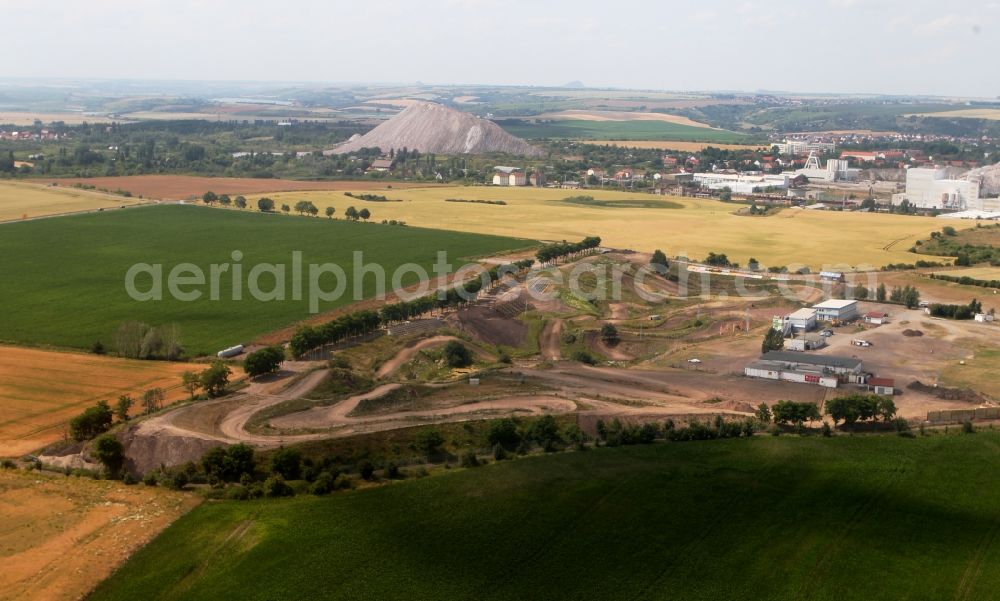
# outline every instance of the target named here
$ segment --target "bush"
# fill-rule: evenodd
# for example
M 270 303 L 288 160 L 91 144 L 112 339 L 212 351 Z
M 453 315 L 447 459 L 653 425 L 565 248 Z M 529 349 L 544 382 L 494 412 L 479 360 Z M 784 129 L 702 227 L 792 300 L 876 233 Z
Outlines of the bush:
M 110 429 L 113 421 L 113 412 L 107 401 L 102 400 L 70 421 L 70 434 L 73 439 L 79 442 L 92 439 Z
M 967 420 L 962 423 L 962 432 L 966 434 L 971 434 L 975 432 L 974 426 L 972 422 Z
M 359 468 L 359 472 L 363 480 L 369 481 L 373 479 L 375 470 L 373 465 L 369 462 L 365 461 Z
M 457 341 L 453 340 L 448 342 L 444 349 L 444 355 L 447 365 L 452 368 L 461 368 L 470 366 L 473 362 L 472 355 L 468 348 L 463 344 Z
M 122 443 L 112 435 L 106 434 L 98 438 L 95 443 L 93 452 L 94 456 L 105 468 L 109 477 L 116 478 L 122 469 L 124 462 L 124 453 Z
M 499 461 L 506 460 L 508 457 L 506 452 L 504 448 L 501 444 L 496 444 L 492 446 L 493 457 L 495 461 Z
M 324 471 L 319 474 L 311 486 L 310 492 L 315 495 L 323 495 L 328 494 L 336 490 L 336 482 L 337 476 L 330 472 Z
M 491 447 L 499 445 L 508 449 L 515 448 L 521 440 L 521 436 L 518 431 L 516 422 L 509 417 L 490 421 L 489 430 L 487 436 L 487 440 Z
M 832 429 L 828 423 L 824 420 L 821 427 L 821 432 L 822 436 L 827 437 L 832 437 Z
M 389 479 L 397 479 L 401 478 L 401 473 L 398 466 L 394 463 L 390 462 L 386 467 L 384 471 L 384 476 Z
M 588 365 L 597 365 L 597 359 L 590 353 L 586 351 L 582 350 L 577 350 L 571 355 L 571 359 Z
M 271 463 L 271 471 L 282 476 L 286 480 L 296 480 L 300 478 L 301 474 L 301 465 L 302 461 L 301 454 L 297 449 L 291 448 L 281 448 L 272 456 Z
M 10 459 L 4 459 L 0 462 L 0 466 L 4 469 L 15 469 L 16 465 L 14 461 Z
M 440 454 L 445 441 L 443 436 L 437 429 L 429 429 L 421 432 L 416 436 L 415 444 L 418 450 L 422 451 L 429 459 Z
M 475 452 L 470 449 L 462 454 L 460 462 L 461 466 L 467 468 L 478 467 L 480 463 L 477 456 Z
M 294 496 L 294 491 L 279 474 L 272 477 L 265 480 L 263 487 L 264 495 L 271 498 L 285 497 Z
M 156 472 L 149 472 L 143 476 L 142 481 L 144 485 L 152 487 L 157 486 L 158 482 Z

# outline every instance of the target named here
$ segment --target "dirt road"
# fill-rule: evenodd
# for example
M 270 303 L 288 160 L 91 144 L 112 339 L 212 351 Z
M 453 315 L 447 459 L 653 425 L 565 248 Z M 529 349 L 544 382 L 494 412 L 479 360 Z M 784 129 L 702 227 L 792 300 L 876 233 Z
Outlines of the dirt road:
M 561 343 L 563 327 L 563 323 L 562 319 L 551 319 L 546 323 L 540 336 L 539 345 L 543 360 L 556 361 L 562 359 L 561 350 Z

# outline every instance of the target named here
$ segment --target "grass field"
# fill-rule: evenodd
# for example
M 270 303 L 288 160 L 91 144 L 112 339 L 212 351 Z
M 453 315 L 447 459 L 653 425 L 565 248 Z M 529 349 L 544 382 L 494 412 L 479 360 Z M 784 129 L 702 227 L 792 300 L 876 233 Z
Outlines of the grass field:
M 938 112 L 917 114 L 914 116 L 923 117 L 950 118 L 967 118 L 993 120 L 1000 120 L 1000 109 L 996 108 L 978 108 L 974 109 L 962 109 Z
M 10 342 L 88 348 L 97 339 L 109 346 L 120 323 L 133 318 L 153 325 L 178 324 L 185 347 L 193 354 L 212 353 L 309 316 L 308 265 L 330 262 L 343 266 L 347 276 L 346 292 L 339 301 L 319 303 L 320 311 L 348 304 L 353 297 L 352 252 L 364 250 L 364 262 L 381 264 L 390 276 L 398 265 L 411 262 L 430 268 L 439 251 L 447 251 L 451 260 L 529 246 L 531 241 L 376 224 L 180 206 L 157 206 L 138 209 L 0 225 L 0 272 L 4 310 L 0 318 L 0 339 Z M 231 252 L 242 251 L 244 301 L 232 301 L 232 275 L 220 278 L 218 301 L 209 300 L 209 286 L 194 286 L 203 293 L 200 301 L 181 302 L 168 293 L 166 276 L 179 262 L 199 265 L 208 278 L 210 264 L 232 264 Z M 247 276 L 256 263 L 286 264 L 285 301 L 261 302 L 250 299 Z M 136 302 L 125 291 L 125 274 L 136 263 L 163 264 L 163 301 Z M 292 251 L 302 251 L 304 298 L 292 301 Z M 365 278 L 361 292 L 366 298 L 375 292 L 374 276 Z M 264 291 L 273 289 L 274 276 L 264 275 L 259 284 Z M 324 290 L 334 289 L 333 276 L 324 278 Z M 145 291 L 151 277 L 142 275 L 139 286 Z M 403 283 L 415 283 L 416 277 L 411 275 Z
M 954 433 L 907 439 L 895 437 L 771 438 L 629 447 L 533 458 L 322 498 L 205 504 L 178 521 L 97 589 L 93 600 L 158 599 L 216 599 L 236 595 L 248 599 L 686 599 L 992 599 L 1000 582 L 1000 510 L 995 503 L 1000 487 L 992 471 L 1000 467 L 1000 435 L 990 431 L 965 436 Z
M 22 111 L 0 111 L 0 123 L 5 125 L 30 126 L 37 120 L 46 124 L 61 121 L 68 125 L 78 125 L 84 123 L 110 123 L 114 121 L 125 121 L 120 119 L 112 119 L 106 116 L 86 115 L 78 112 L 58 113 L 26 112 Z
M 625 148 L 656 149 L 690 152 L 698 152 L 710 146 L 716 148 L 731 150 L 745 150 L 752 151 L 761 147 L 760 145 L 748 144 L 734 144 L 703 142 L 668 141 L 656 140 L 575 140 L 579 142 L 588 144 L 617 146 Z
M 91 191 L 64 187 L 54 187 L 11 181 L 0 181 L 0 222 L 27 219 L 43 216 L 94 210 L 105 208 L 114 208 L 124 205 L 132 205 L 143 202 L 137 199 Z
M 69 420 L 99 400 L 107 400 L 113 405 L 120 395 L 129 394 L 137 400 L 146 389 L 165 388 L 168 403 L 183 398 L 187 395 L 180 387 L 182 372 L 199 367 L 188 364 L 157 361 L 140 361 L 85 354 L 13 347 L 0 345 L 0 457 L 17 457 L 64 438 Z M 141 412 L 138 402 L 133 412 Z
M 854 266 L 866 263 L 878 267 L 888 263 L 913 262 L 920 257 L 906 250 L 919 238 L 925 238 L 941 224 L 933 218 L 788 209 L 768 217 L 744 217 L 732 213 L 743 206 L 702 199 L 668 198 L 680 208 L 635 208 L 636 201 L 661 201 L 664 197 L 618 191 L 480 187 L 393 190 L 391 197 L 405 202 L 371 203 L 347 197 L 338 192 L 316 192 L 273 195 L 279 205 L 307 198 L 321 208 L 333 205 L 340 216 L 349 205 L 369 207 L 376 219 L 402 219 L 411 224 L 453 230 L 528 237 L 547 240 L 577 240 L 588 235 L 599 235 L 610 246 L 650 252 L 658 247 L 669 254 L 701 258 L 711 251 L 727 253 L 730 258 L 745 264 L 752 256 L 767 265 L 805 264 L 814 267 L 844 263 Z M 627 200 L 620 209 L 610 202 L 599 208 L 558 202 L 570 196 L 589 195 L 599 200 Z M 505 200 L 507 205 L 443 202 L 448 198 L 475 200 Z
M 973 267 L 969 268 L 939 271 L 934 271 L 935 274 L 956 277 L 969 277 L 975 280 L 1000 280 L 1000 267 Z
M 528 139 L 555 138 L 609 140 L 673 140 L 698 142 L 747 143 L 753 141 L 751 136 L 729 131 L 663 121 L 643 120 L 618 121 L 568 120 L 560 120 L 542 123 L 524 123 L 514 124 L 498 123 L 511 134 Z

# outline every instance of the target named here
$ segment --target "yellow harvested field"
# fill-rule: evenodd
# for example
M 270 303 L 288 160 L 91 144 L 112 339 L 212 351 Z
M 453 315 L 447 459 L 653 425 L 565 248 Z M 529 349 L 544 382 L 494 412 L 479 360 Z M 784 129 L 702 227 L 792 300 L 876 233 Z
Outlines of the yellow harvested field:
M 732 144 L 709 142 L 668 141 L 654 140 L 629 141 L 601 140 L 574 140 L 575 142 L 587 144 L 619 146 L 625 148 L 652 149 L 673 150 L 687 152 L 697 152 L 709 147 L 730 150 L 744 150 L 753 151 L 762 147 L 757 145 L 737 144 Z
M 45 216 L 119 207 L 123 206 L 141 204 L 142 200 L 88 190 L 64 187 L 48 186 L 21 182 L 5 181 L 0 183 L 0 222 L 27 219 Z
M 386 191 L 384 195 L 404 202 L 370 202 L 345 196 L 343 192 L 302 192 L 271 195 L 279 206 L 305 199 L 315 202 L 322 215 L 326 206 L 333 206 L 338 217 L 350 206 L 370 209 L 373 220 L 393 219 L 405 221 L 409 225 L 547 240 L 577 240 L 588 235 L 599 235 L 608 246 L 645 251 L 661 249 L 670 254 L 701 258 L 711 251 L 723 252 L 744 265 L 752 256 L 766 265 L 803 264 L 815 268 L 827 265 L 842 269 L 902 262 L 913 263 L 920 257 L 907 251 L 918 240 L 941 228 L 939 219 L 909 216 L 789 209 L 764 218 L 734 215 L 743 205 L 700 199 L 663 197 L 622 191 L 572 190 L 478 186 L 474 187 L 415 188 Z M 589 195 L 601 200 L 631 201 L 631 206 L 586 206 L 559 201 L 576 195 Z M 507 205 L 444 202 L 448 199 L 503 200 Z M 665 203 L 679 208 L 638 208 L 634 205 Z
M 11 111 L 0 111 L 0 124 L 11 124 L 21 126 L 30 126 L 37 120 L 47 124 L 60 121 L 70 125 L 78 125 L 84 123 L 102 123 L 119 122 L 123 119 L 115 119 L 105 116 L 86 115 L 82 113 L 73 112 L 65 113 L 46 113 Z
M 141 361 L 86 354 L 4 346 L 0 346 L 0 456 L 9 457 L 21 456 L 65 437 L 68 422 L 86 408 L 101 400 L 107 400 L 113 405 L 120 395 L 129 394 L 138 399 L 144 391 L 153 388 L 164 388 L 167 394 L 167 402 L 183 399 L 186 393 L 180 388 L 182 372 L 199 368 L 189 364 L 158 361 Z M 132 413 L 141 412 L 138 401 Z
M 0 571 L 0 599 L 26 601 L 30 600 L 81 599 L 133 554 L 165 528 L 200 502 L 200 496 L 168 490 L 162 487 L 126 486 L 119 481 L 98 480 L 17 470 L 1 470 L 0 476 L 0 557 L 4 569 Z
M 926 113 L 916 114 L 911 116 L 924 117 L 957 118 L 972 118 L 977 119 L 1000 120 L 1000 109 L 990 108 L 977 108 L 975 109 L 961 109 L 942 112 Z
M 567 120 L 598 121 L 659 121 L 702 128 L 711 128 L 709 125 L 692 120 L 686 117 L 661 113 L 622 111 L 615 111 L 571 109 L 556 112 L 546 113 L 532 117 L 534 119 Z
M 969 268 L 949 270 L 945 271 L 934 271 L 935 274 L 953 277 L 969 277 L 976 280 L 1000 280 L 1000 267 L 973 267 Z

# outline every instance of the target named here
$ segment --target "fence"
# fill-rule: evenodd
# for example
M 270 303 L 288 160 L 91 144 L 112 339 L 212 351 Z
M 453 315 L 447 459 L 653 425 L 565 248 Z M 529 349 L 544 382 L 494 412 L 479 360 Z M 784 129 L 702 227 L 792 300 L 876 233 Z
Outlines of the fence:
M 978 409 L 930 411 L 927 415 L 927 421 L 933 424 L 956 423 L 961 423 L 966 421 L 987 420 L 991 420 L 1000 419 L 1000 408 L 976 408 Z

